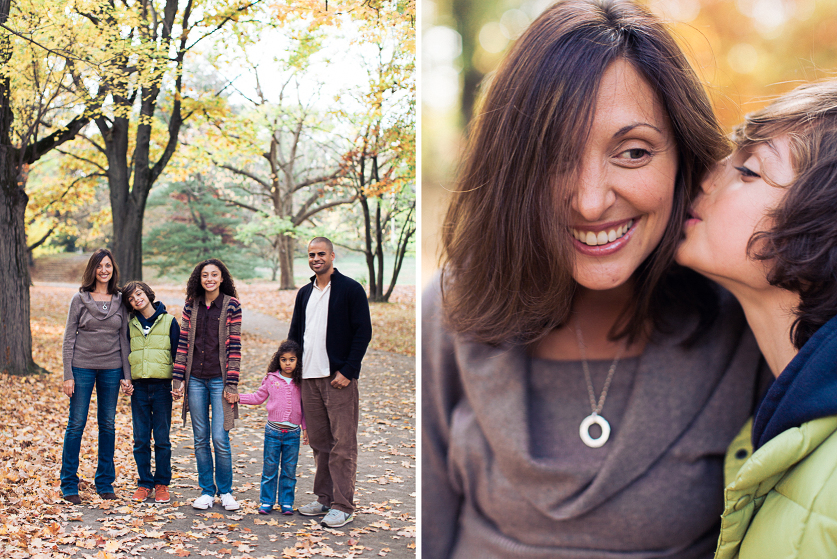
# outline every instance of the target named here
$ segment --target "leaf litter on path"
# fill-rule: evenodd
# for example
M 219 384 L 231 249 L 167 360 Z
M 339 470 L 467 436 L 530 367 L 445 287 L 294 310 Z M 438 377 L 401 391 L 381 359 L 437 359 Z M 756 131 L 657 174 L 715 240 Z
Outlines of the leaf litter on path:
M 115 486 L 119 501 L 103 501 L 96 495 L 94 484 L 97 450 L 96 397 L 94 392 L 80 455 L 80 507 L 62 501 L 58 479 L 68 410 L 67 398 L 61 392 L 61 345 L 69 300 L 78 288 L 34 286 L 31 294 L 33 350 L 36 362 L 52 373 L 35 377 L 0 376 L 0 406 L 5 420 L 0 428 L 0 556 L 12 559 L 33 557 L 103 559 L 138 557 L 355 557 L 362 556 L 413 557 L 415 553 L 415 422 L 414 361 L 407 356 L 371 350 L 365 360 L 360 383 L 361 409 L 355 521 L 337 531 L 321 527 L 318 518 L 257 514 L 265 410 L 263 406 L 241 406 L 241 419 L 231 433 L 234 471 L 234 491 L 243 508 L 229 513 L 218 505 L 209 511 L 195 511 L 189 504 L 199 494 L 191 430 L 179 420 L 179 403 L 174 408 L 172 422 L 172 502 L 166 505 L 131 502 L 136 481 L 129 397 L 120 394 L 116 417 Z M 248 335 L 244 329 L 241 392 L 257 389 L 276 343 Z M 309 447 L 302 447 L 297 470 L 296 507 L 312 501 L 313 459 Z

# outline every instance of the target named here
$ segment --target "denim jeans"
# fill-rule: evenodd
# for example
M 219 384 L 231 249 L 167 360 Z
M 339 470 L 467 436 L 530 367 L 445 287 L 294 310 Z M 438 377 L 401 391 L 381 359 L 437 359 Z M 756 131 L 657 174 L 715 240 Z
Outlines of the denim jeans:
M 95 477 L 95 485 L 97 493 L 112 493 L 115 476 L 114 460 L 115 440 L 115 416 L 123 368 L 111 369 L 89 369 L 73 367 L 74 391 L 70 399 L 69 419 L 65 433 L 60 476 L 61 482 L 61 491 L 64 496 L 77 495 L 79 482 L 78 472 L 81 442 L 88 415 L 90 402 L 94 386 L 97 392 L 98 462 Z
M 139 477 L 138 486 L 151 489 L 156 485 L 169 485 L 171 480 L 171 453 L 170 432 L 172 408 L 171 382 L 141 381 L 134 381 L 134 391 L 131 398 L 131 403 L 133 426 L 133 453 Z M 154 441 L 155 471 L 153 477 L 151 471 L 151 442 L 152 432 Z
M 195 453 L 198 471 L 198 482 L 203 495 L 212 495 L 230 493 L 232 489 L 232 466 L 230 441 L 228 432 L 224 428 L 223 405 L 230 405 L 223 397 L 223 381 L 221 377 L 209 379 L 201 379 L 190 377 L 188 388 L 188 402 L 194 437 Z M 213 469 L 213 458 L 210 446 L 210 437 L 214 448 L 215 464 Z M 212 411 L 210 421 L 210 407 Z
M 263 456 L 263 470 L 261 479 L 260 498 L 260 505 L 274 506 L 277 499 L 277 477 L 278 479 L 278 504 L 282 507 L 293 507 L 296 481 L 296 469 L 299 453 L 301 428 L 290 431 L 281 431 L 267 424 L 265 428 L 265 432 Z M 279 474 L 281 464 L 281 477 Z

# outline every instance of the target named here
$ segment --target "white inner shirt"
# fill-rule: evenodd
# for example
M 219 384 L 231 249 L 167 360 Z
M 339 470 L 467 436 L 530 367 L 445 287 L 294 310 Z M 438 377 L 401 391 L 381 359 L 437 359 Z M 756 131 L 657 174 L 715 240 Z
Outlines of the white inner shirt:
M 323 289 L 318 288 L 316 277 L 313 281 L 313 289 L 308 301 L 306 308 L 305 332 L 303 338 L 303 368 L 302 375 L 304 379 L 329 377 L 331 373 L 329 363 L 326 346 L 326 334 L 331 282 Z

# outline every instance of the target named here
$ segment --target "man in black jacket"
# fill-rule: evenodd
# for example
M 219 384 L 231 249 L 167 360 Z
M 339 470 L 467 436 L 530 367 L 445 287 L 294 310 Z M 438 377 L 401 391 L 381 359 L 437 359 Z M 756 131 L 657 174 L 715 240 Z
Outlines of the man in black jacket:
M 357 431 L 359 415 L 358 379 L 362 360 L 371 337 L 371 320 L 365 290 L 358 282 L 341 274 L 332 266 L 335 257 L 331 241 L 324 237 L 316 237 L 308 245 L 309 266 L 315 273 L 311 282 L 300 289 L 297 295 L 288 337 L 303 346 L 302 404 L 308 430 L 309 442 L 314 454 L 316 466 L 313 491 L 319 499 L 310 504 L 299 507 L 300 514 L 313 516 L 326 514 L 321 524 L 334 528 L 342 526 L 353 520 L 353 498 L 357 465 Z

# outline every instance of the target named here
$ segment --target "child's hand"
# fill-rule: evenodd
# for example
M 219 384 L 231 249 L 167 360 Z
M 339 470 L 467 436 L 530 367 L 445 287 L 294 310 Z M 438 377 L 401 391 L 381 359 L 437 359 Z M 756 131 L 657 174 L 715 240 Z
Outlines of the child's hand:
M 224 397 L 228 403 L 233 404 L 239 401 L 240 398 L 238 394 L 226 391 L 224 393 Z
M 133 394 L 134 388 L 130 380 L 120 379 L 121 388 L 123 393 L 129 396 Z
M 184 392 L 184 387 L 182 383 L 178 381 L 175 381 L 173 388 L 171 392 L 173 400 L 177 401 L 183 396 Z
M 307 435 L 307 430 L 303 430 L 302 433 L 302 444 L 307 445 L 309 444 L 308 433 Z

